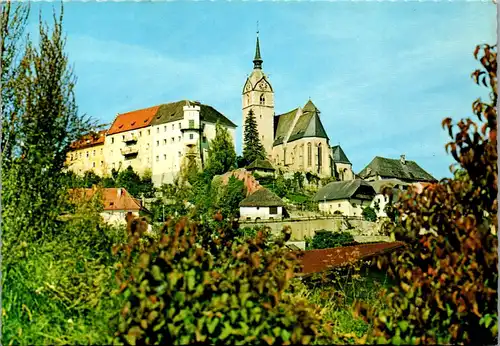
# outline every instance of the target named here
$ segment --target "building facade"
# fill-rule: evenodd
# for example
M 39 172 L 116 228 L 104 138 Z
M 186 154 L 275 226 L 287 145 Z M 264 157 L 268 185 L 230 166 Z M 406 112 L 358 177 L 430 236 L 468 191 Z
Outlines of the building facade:
M 263 61 L 261 55 L 259 38 L 257 37 L 255 56 L 253 62 L 253 70 L 245 82 L 242 94 L 242 113 L 243 125 L 251 110 L 255 117 L 260 140 L 264 147 L 268 160 L 276 167 L 285 172 L 309 172 L 322 177 L 337 176 L 333 161 L 332 150 L 329 144 L 329 138 L 323 126 L 320 116 L 320 111 L 310 99 L 304 106 L 280 115 L 275 115 L 275 106 L 274 91 L 269 79 L 262 69 Z M 348 171 L 341 176 L 346 180 L 353 179 L 352 165 L 341 163 L 340 169 Z
M 217 121 L 227 129 L 234 143 L 236 125 L 223 115 L 212 107 L 193 101 L 183 100 L 170 103 L 133 111 L 117 115 L 109 130 L 100 136 L 98 142 L 94 143 L 92 148 L 77 146 L 68 155 L 68 161 L 72 170 L 79 174 L 92 169 L 94 165 L 102 169 L 94 170 L 96 174 L 103 176 L 110 175 L 113 170 L 118 171 L 131 167 L 140 175 L 150 174 L 154 184 L 158 186 L 174 182 L 189 161 L 193 161 L 201 170 L 207 158 L 209 142 L 215 138 Z M 94 161 L 84 161 L 87 155 L 93 155 L 93 149 L 100 154 Z
M 106 134 L 106 130 L 103 130 L 91 133 L 74 142 L 70 146 L 70 150 L 67 154 L 66 161 L 66 169 L 82 176 L 86 171 L 92 171 L 96 174 L 102 176 L 106 170 L 106 164 L 104 152 L 104 147 Z

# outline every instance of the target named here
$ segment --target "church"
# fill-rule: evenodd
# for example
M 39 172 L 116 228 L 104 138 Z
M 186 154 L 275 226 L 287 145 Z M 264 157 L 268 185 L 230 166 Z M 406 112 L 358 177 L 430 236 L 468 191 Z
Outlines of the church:
M 255 57 L 253 61 L 253 70 L 246 80 L 242 94 L 243 125 L 249 113 L 253 111 L 257 124 L 257 129 L 268 159 L 274 167 L 286 173 L 301 172 L 309 172 L 323 178 L 335 176 L 338 180 L 351 180 L 355 177 L 352 170 L 352 165 L 340 146 L 330 147 L 329 139 L 321 120 L 321 113 L 310 99 L 304 105 L 282 114 L 276 115 L 275 108 L 274 90 L 269 79 L 262 69 L 263 61 L 261 55 L 259 38 L 257 34 Z

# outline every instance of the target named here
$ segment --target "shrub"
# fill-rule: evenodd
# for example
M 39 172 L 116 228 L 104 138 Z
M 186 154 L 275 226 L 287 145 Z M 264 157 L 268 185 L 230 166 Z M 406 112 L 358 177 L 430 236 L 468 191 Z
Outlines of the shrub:
M 316 231 L 314 237 L 306 239 L 306 249 L 321 249 L 332 248 L 342 246 L 354 242 L 354 238 L 350 233 L 346 232 L 335 232 L 324 230 L 320 231 Z
M 295 298 L 286 292 L 297 264 L 293 253 L 276 244 L 267 246 L 261 232 L 254 238 L 241 242 L 234 238 L 234 230 L 228 227 L 215 229 L 207 225 L 195 224 L 184 219 L 175 224 L 170 223 L 164 228 L 159 242 L 152 242 L 142 248 L 138 244 L 139 235 L 135 234 L 130 239 L 129 244 L 121 248 L 123 254 L 121 268 L 117 275 L 121 285 L 120 292 L 127 301 L 117 319 L 117 340 L 129 344 L 148 344 L 163 343 L 182 344 L 198 342 L 235 344 L 248 343 L 308 343 L 317 337 L 321 319 L 316 310 L 303 299 Z
M 454 137 L 450 119 L 444 119 L 443 126 L 448 128 L 452 141 L 447 146 L 462 169 L 453 179 L 447 179 L 427 187 L 420 193 L 411 190 L 402 200 L 397 210 L 403 221 L 393 229 L 396 238 L 407 242 L 408 246 L 404 253 L 379 260 L 379 265 L 395 277 L 398 284 L 387 296 L 389 308 L 376 311 L 359 304 L 358 311 L 374 324 L 373 341 L 388 343 L 422 344 L 445 343 L 482 345 L 495 343 L 498 334 L 497 297 L 498 270 L 497 209 L 498 178 L 497 173 L 497 110 L 496 47 L 486 45 L 477 47 L 475 57 L 482 50 L 481 62 L 484 70 L 473 73 L 474 81 L 492 87 L 491 99 L 489 103 L 478 100 L 473 103 L 473 111 L 483 123 L 481 127 L 469 119 L 458 122 L 459 131 Z
M 365 207 L 362 212 L 362 215 L 366 221 L 370 221 L 373 222 L 377 221 L 377 217 L 376 213 L 374 209 L 368 206 L 369 207 Z

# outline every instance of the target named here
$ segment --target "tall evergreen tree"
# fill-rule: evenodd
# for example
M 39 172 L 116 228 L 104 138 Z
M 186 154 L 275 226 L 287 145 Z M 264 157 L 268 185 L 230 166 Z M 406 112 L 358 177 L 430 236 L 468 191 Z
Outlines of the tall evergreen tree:
M 217 122 L 216 127 L 216 137 L 210 142 L 206 170 L 211 176 L 222 174 L 236 167 L 236 153 L 232 139 L 227 129 Z
M 260 142 L 256 119 L 252 110 L 250 110 L 247 117 L 245 121 L 244 134 L 244 141 L 243 158 L 247 165 L 251 163 L 257 159 L 266 159 L 266 153 L 264 148 L 261 142 Z

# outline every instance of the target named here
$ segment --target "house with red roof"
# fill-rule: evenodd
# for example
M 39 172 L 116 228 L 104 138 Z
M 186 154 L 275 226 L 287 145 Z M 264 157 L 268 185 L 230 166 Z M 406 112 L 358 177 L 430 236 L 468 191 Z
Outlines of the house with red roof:
M 82 188 L 80 189 L 73 189 L 69 190 L 71 199 L 75 203 L 79 203 L 90 200 L 99 193 L 102 200 L 103 209 L 101 213 L 103 220 L 107 223 L 115 225 L 126 225 L 126 215 L 129 213 L 136 217 L 139 217 L 140 213 L 149 213 L 140 200 L 135 198 L 124 188 L 105 188 L 101 189 L 91 188 Z

